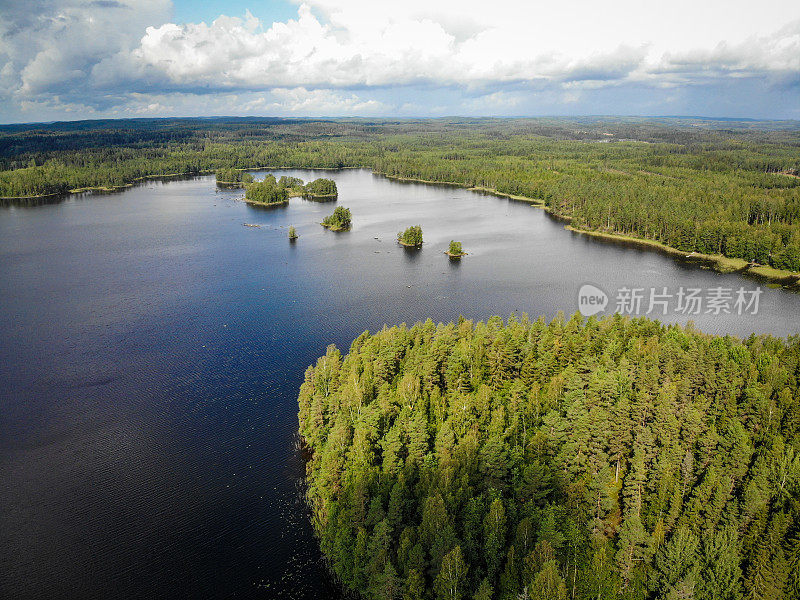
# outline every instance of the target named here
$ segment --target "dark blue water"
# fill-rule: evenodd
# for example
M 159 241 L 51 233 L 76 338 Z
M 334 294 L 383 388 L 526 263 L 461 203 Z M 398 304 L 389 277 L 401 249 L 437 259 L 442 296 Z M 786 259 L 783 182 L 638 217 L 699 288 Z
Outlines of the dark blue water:
M 430 317 L 438 321 L 526 311 L 532 315 L 575 312 L 578 288 L 589 281 L 610 291 L 622 286 L 756 287 L 757 283 L 734 275 L 724 276 L 650 252 L 601 243 L 567 232 L 542 211 L 524 204 L 452 188 L 396 183 L 359 170 L 333 173 L 340 191 L 339 204 L 353 210 L 354 230 L 335 234 L 317 225 L 336 205 L 293 199 L 288 207 L 258 210 L 236 200 L 242 192 L 217 190 L 211 177 L 167 183 L 149 183 L 118 194 L 72 197 L 58 204 L 0 211 L 0 598 L 312 598 L 333 596 L 302 502 L 303 465 L 296 446 L 296 393 L 306 367 L 333 342 L 344 348 L 363 330 Z M 790 335 L 800 331 L 800 295 L 765 288 L 757 315 L 698 315 L 697 326 L 711 333 Z M 421 251 L 406 251 L 393 241 L 398 229 L 421 223 L 427 243 Z M 451 238 L 461 239 L 470 256 L 454 263 L 442 254 Z M 295 224 L 301 239 L 290 245 L 286 227 Z M 288 172 L 309 181 L 321 172 Z

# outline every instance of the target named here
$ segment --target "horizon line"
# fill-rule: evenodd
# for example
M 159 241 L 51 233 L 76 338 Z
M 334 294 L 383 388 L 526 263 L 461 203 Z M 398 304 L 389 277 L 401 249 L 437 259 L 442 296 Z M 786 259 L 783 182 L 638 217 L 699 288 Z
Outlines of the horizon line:
M 482 120 L 507 120 L 572 119 L 599 118 L 646 119 L 695 119 L 707 121 L 730 122 L 765 122 L 800 123 L 800 119 L 784 118 L 737 117 L 695 115 L 646 115 L 624 114 L 598 114 L 588 113 L 579 115 L 550 114 L 542 115 L 461 115 L 457 114 L 438 116 L 363 116 L 359 115 L 339 116 L 278 116 L 256 115 L 213 115 L 110 117 L 103 117 L 59 120 L 6 122 L 0 123 L 0 127 L 51 125 L 74 123 L 85 123 L 108 121 L 186 120 L 243 119 L 259 120 L 330 121 L 360 120 L 367 121 L 427 121 L 461 119 Z

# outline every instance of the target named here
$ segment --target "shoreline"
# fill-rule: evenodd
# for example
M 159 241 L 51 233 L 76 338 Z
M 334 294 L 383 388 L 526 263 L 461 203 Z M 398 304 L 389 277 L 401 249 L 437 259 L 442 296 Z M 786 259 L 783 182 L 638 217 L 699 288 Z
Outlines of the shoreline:
M 235 168 L 240 171 L 285 170 L 305 170 L 336 171 L 348 169 L 362 169 L 391 180 L 456 187 L 470 191 L 485 193 L 527 203 L 536 208 L 542 209 L 554 218 L 566 222 L 565 229 L 575 233 L 589 236 L 635 247 L 644 247 L 662 252 L 675 258 L 688 259 L 703 263 L 721 273 L 735 273 L 749 275 L 783 287 L 800 289 L 800 272 L 776 269 L 767 265 L 758 265 L 749 263 L 743 259 L 726 257 L 722 255 L 708 255 L 695 252 L 686 253 L 657 241 L 618 234 L 595 231 L 571 226 L 572 217 L 559 215 L 553 212 L 542 200 L 501 192 L 495 189 L 481 186 L 470 186 L 456 182 L 446 182 L 416 178 L 396 176 L 375 170 L 367 166 L 326 167 L 262 166 L 249 168 Z M 137 177 L 130 183 L 110 187 L 100 186 L 74 189 L 64 193 L 56 193 L 32 196 L 8 197 L 0 197 L 0 201 L 30 200 L 40 198 L 47 198 L 94 191 L 108 192 L 131 187 L 137 182 L 176 177 L 195 177 L 211 173 L 216 170 L 203 170 L 196 173 L 178 173 Z M 255 206 L 278 206 L 288 204 L 288 199 L 286 202 L 271 204 L 247 202 Z M 295 195 L 291 193 L 290 197 L 303 197 L 303 194 Z M 325 196 L 338 198 L 338 194 L 334 196 Z
M 470 191 L 487 193 L 493 195 L 510 199 L 524 202 L 541 207 L 549 212 L 543 201 L 523 196 L 515 195 L 499 191 L 495 189 L 481 186 L 475 186 L 469 187 L 462 183 L 446 181 L 446 182 L 390 175 L 386 173 L 372 170 L 372 173 L 395 181 L 399 181 L 456 187 Z M 368 169 L 368 167 L 355 167 L 360 168 Z
M 269 208 L 274 207 L 285 206 L 289 204 L 289 200 L 288 199 L 284 201 L 268 203 L 264 202 L 259 202 L 251 200 L 243 199 L 245 203 L 252 206 L 263 207 L 267 207 Z
M 685 252 L 657 241 L 611 233 L 596 231 L 565 225 L 564 229 L 577 234 L 610 241 L 624 245 L 643 247 L 659 251 L 675 258 L 694 261 L 705 264 L 717 272 L 725 274 L 735 273 L 755 276 L 766 281 L 779 284 L 783 287 L 796 288 L 800 285 L 800 273 L 776 269 L 767 265 L 752 264 L 743 259 L 727 257 L 723 255 L 712 255 L 695 252 Z
M 320 222 L 320 225 L 327 229 L 331 231 L 337 232 L 342 231 L 347 231 L 351 229 L 351 226 L 345 227 L 343 227 L 327 224 Z
M 463 184 L 394 176 L 385 173 L 373 171 L 373 173 L 392 180 L 452 186 L 472 191 L 487 193 L 493 195 L 527 203 L 546 212 L 553 218 L 567 223 L 564 227 L 567 231 L 634 247 L 644 247 L 658 251 L 676 258 L 704 263 L 717 272 L 725 274 L 734 273 L 753 276 L 768 283 L 779 284 L 782 288 L 796 289 L 800 290 L 800 272 L 776 269 L 767 265 L 750 264 L 743 259 L 727 257 L 723 255 L 710 255 L 693 252 L 688 253 L 666 245 L 658 241 L 579 228 L 571 226 L 572 217 L 556 214 L 540 200 L 504 193 L 491 188 L 477 186 L 469 187 Z

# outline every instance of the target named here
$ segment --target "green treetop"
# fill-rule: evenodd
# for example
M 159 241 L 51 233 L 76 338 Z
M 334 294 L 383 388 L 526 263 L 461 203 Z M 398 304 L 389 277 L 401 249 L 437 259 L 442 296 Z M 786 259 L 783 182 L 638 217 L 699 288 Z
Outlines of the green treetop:
M 352 219 L 350 210 L 343 207 L 336 207 L 332 215 L 324 218 L 321 224 L 326 227 L 334 231 L 349 229 L 351 227 Z
M 646 319 L 627 320 L 618 316 L 585 320 L 577 315 L 568 320 L 490 319 L 484 323 L 421 324 L 389 328 L 356 338 L 345 357 L 333 347 L 307 371 L 299 395 L 299 427 L 310 456 L 307 467 L 308 499 L 322 550 L 345 588 L 366 598 L 593 600 L 606 599 L 786 600 L 798 597 L 800 469 L 795 464 L 800 436 L 800 343 L 761 336 L 720 338 Z
M 398 241 L 405 246 L 421 246 L 423 243 L 423 239 L 421 226 L 416 225 L 407 228 L 405 231 L 398 233 Z
M 452 257 L 459 257 L 465 254 L 463 251 L 461 242 L 450 240 L 449 247 L 447 253 Z
M 336 182 L 330 179 L 320 178 L 305 185 L 305 194 L 314 197 L 334 197 L 338 195 L 338 192 Z
M 303 180 L 298 178 L 286 176 L 281 176 L 277 183 L 281 187 L 293 189 L 299 188 L 303 188 L 304 184 Z
M 251 174 L 241 170 L 232 168 L 224 168 L 216 170 L 216 182 L 223 184 L 246 184 L 251 183 L 255 180 Z
M 284 203 L 288 201 L 288 193 L 286 189 L 278 186 L 274 176 L 268 176 L 263 181 L 251 183 L 246 185 L 246 190 L 245 197 L 248 202 L 267 205 Z

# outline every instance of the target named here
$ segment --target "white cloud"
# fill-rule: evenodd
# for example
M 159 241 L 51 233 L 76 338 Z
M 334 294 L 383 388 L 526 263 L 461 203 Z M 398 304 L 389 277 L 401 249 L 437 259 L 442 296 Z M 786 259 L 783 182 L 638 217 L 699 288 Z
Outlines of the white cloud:
M 725 73 L 800 70 L 800 20 L 784 27 L 787 17 L 800 18 L 800 5 L 780 0 L 767 0 L 756 7 L 752 2 L 713 2 L 718 11 L 681 0 L 643 11 L 640 4 L 626 1 L 613 4 L 570 0 L 555 4 L 497 1 L 490 6 L 470 0 L 438 2 L 434 12 L 427 3 L 416 0 L 401 3 L 312 0 L 299 6 L 298 18 L 264 29 L 258 19 L 222 17 L 211 23 L 149 27 L 132 57 L 141 65 L 165 75 L 173 85 L 252 88 L 283 86 L 330 87 L 380 86 L 417 83 L 480 85 L 489 82 L 545 79 L 550 81 L 639 79 L 683 71 L 687 65 L 696 73 L 698 64 L 716 65 Z M 475 19 L 452 19 L 451 14 L 475 15 Z M 318 20 L 311 8 L 328 18 Z
M 535 1 L 419 0 L 309 0 L 298 6 L 298 18 L 266 25 L 251 15 L 221 16 L 211 23 L 168 24 L 169 0 L 37 0 L 3 10 L 0 21 L 1 99 L 8 109 L 41 106 L 90 106 L 102 113 L 131 107 L 156 114 L 188 107 L 187 97 L 205 97 L 208 107 L 218 104 L 211 97 L 247 96 L 235 113 L 281 111 L 285 114 L 375 114 L 421 105 L 413 95 L 419 87 L 457 90 L 465 109 L 524 110 L 532 96 L 561 98 L 571 104 L 605 88 L 645 85 L 657 90 L 675 86 L 720 85 L 727 81 L 752 78 L 794 89 L 800 87 L 800 5 L 796 1 L 682 0 L 644 5 L 638 0 L 617 0 L 612 3 L 590 0 Z M 439 97 L 422 109 L 453 111 L 453 104 Z M 392 102 L 384 90 L 398 91 Z
M 89 84 L 92 66 L 113 54 L 131 51 L 138 45 L 145 27 L 166 20 L 171 6 L 169 0 L 33 0 L 3 7 L 0 20 L 0 58 L 5 64 L 0 71 L 2 94 L 13 95 L 26 99 L 49 93 L 78 93 Z

